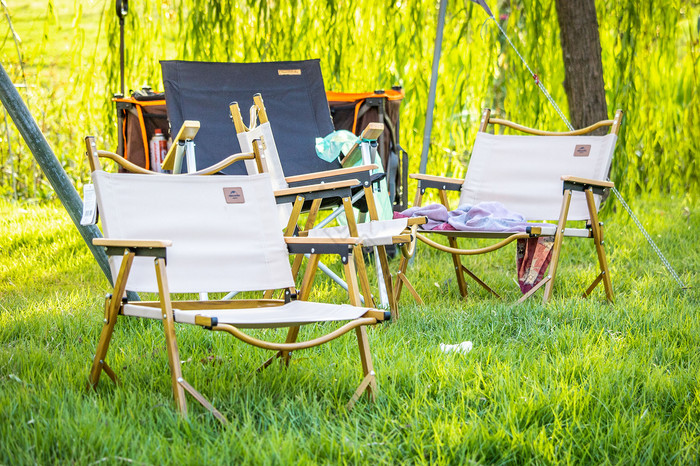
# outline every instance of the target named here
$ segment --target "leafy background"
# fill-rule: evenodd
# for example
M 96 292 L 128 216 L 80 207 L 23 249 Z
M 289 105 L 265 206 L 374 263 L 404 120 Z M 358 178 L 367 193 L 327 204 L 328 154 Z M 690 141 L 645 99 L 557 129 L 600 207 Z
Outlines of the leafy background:
M 411 172 L 417 171 L 421 152 L 439 2 L 420 0 L 357 0 L 350 5 L 307 0 L 245 1 L 146 0 L 132 3 L 126 21 L 126 87 L 135 89 L 145 84 L 162 89 L 159 58 L 213 61 L 260 61 L 320 58 L 327 89 L 351 92 L 403 86 L 406 92 L 401 114 L 402 144 L 411 154 Z M 611 176 L 624 194 L 661 191 L 696 197 L 700 190 L 696 143 L 700 136 L 699 64 L 700 1 L 661 0 L 657 1 L 596 2 L 601 37 L 604 72 L 609 115 L 618 107 L 627 113 Z M 16 8 L 3 4 L 6 31 L 0 54 L 3 65 L 19 88 L 58 158 L 78 186 L 88 178 L 80 141 L 84 135 L 95 134 L 104 148 L 116 147 L 116 118 L 110 96 L 119 89 L 119 28 L 111 0 L 63 1 L 49 0 L 40 18 L 25 12 L 23 3 Z M 449 2 L 448 6 L 428 173 L 462 176 L 482 107 L 489 106 L 499 114 L 529 126 L 559 130 L 567 129 L 512 49 L 481 8 L 469 0 Z M 554 2 L 541 0 L 490 1 L 493 13 L 566 115 L 568 110 L 563 84 L 564 74 Z M 53 197 L 52 191 L 5 113 L 0 116 L 1 196 L 33 200 Z

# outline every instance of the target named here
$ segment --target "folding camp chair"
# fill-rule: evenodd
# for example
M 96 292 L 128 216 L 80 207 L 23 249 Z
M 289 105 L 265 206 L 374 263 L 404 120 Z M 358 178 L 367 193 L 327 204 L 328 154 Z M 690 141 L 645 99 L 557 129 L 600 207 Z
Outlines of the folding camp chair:
M 376 382 L 365 326 L 375 324 L 389 318 L 388 313 L 360 306 L 352 257 L 358 238 L 339 238 L 328 240 L 313 238 L 284 238 L 277 217 L 269 174 L 237 176 L 178 176 L 108 173 L 100 168 L 93 138 L 86 138 L 104 237 L 94 240 L 94 244 L 106 247 L 114 279 L 114 291 L 106 298 L 104 323 L 89 379 L 89 386 L 96 386 L 103 370 L 116 383 L 116 375 L 105 360 L 115 324 L 119 318 L 129 316 L 162 320 L 175 400 L 182 415 L 187 414 L 186 391 L 224 423 L 226 418 L 183 378 L 174 323 L 196 325 L 208 330 L 227 332 L 248 344 L 275 351 L 282 360 L 288 360 L 290 352 L 323 344 L 354 329 L 358 340 L 364 378 L 348 404 L 349 409 L 365 391 L 372 400 L 376 395 Z M 345 268 L 352 305 L 336 305 L 307 302 L 309 286 L 305 286 L 297 297 L 287 254 L 309 252 L 315 249 L 340 255 Z M 285 289 L 285 300 L 256 299 L 211 301 L 171 301 L 171 293 L 224 292 L 232 287 L 245 291 Z M 348 321 L 324 336 L 303 342 L 297 342 L 299 327 L 306 323 Z M 282 343 L 261 340 L 239 329 L 246 328 L 270 328 L 289 327 L 287 339 Z M 126 289 L 141 292 L 156 292 L 159 300 L 150 302 L 130 302 L 124 297 Z M 305 284 L 311 279 L 307 273 Z
M 451 254 L 461 296 L 467 296 L 465 273 L 491 293 L 498 295 L 462 263 L 460 256 L 482 254 L 498 249 L 515 240 L 546 236 L 553 237 L 552 252 L 548 275 L 521 297 L 520 302 L 532 295 L 544 285 L 544 303 L 551 297 L 564 237 L 593 238 L 601 271 L 583 295 L 588 296 L 599 283 L 603 282 L 607 299 L 613 301 L 613 290 L 603 244 L 603 225 L 599 222 L 597 212 L 604 192 L 615 185 L 607 179 L 623 114 L 618 109 L 613 120 L 604 120 L 584 129 L 567 132 L 547 132 L 524 127 L 508 121 L 490 117 L 490 110 L 486 109 L 483 113 L 465 178 L 460 179 L 426 175 L 410 175 L 419 182 L 414 205 L 420 206 L 426 189 L 431 188 L 437 189 L 441 203 L 450 211 L 446 191 L 461 191 L 459 206 L 474 205 L 484 202 L 500 202 L 510 211 L 519 213 L 528 221 L 556 221 L 550 225 L 535 224 L 521 232 L 495 231 L 435 231 L 421 230 L 417 237 L 424 243 Z M 477 249 L 459 249 L 458 238 L 497 238 L 502 240 L 490 246 Z M 490 134 L 486 132 L 489 124 L 503 126 L 525 134 L 516 135 Z M 447 237 L 448 247 L 440 244 L 427 237 L 427 233 Z M 600 127 L 610 127 L 610 133 L 604 136 L 587 135 Z M 586 221 L 585 228 L 573 228 L 570 221 Z M 400 276 L 407 268 L 404 260 L 400 265 Z M 401 281 L 397 285 L 397 294 L 401 293 Z
M 415 231 L 426 220 L 422 217 L 406 219 L 378 220 L 371 183 L 366 179 L 363 185 L 370 221 L 366 223 L 356 223 L 352 208 L 350 187 L 341 187 L 331 192 L 327 189 L 322 192 L 317 190 L 347 176 L 370 167 L 368 159 L 362 167 L 285 177 L 276 143 L 261 94 L 256 94 L 253 98 L 254 103 L 251 108 L 249 125 L 245 125 L 237 102 L 231 103 L 230 110 L 240 145 L 244 151 L 254 150 L 254 141 L 261 141 L 260 158 L 253 161 L 249 160 L 245 162 L 250 173 L 261 171 L 270 173 L 278 204 L 288 207 L 293 204 L 293 208 L 284 211 L 287 225 L 285 235 L 290 237 L 295 233 L 309 237 L 328 238 L 352 236 L 360 238 L 362 247 L 374 247 L 379 261 L 382 278 L 388 294 L 390 309 L 393 317 L 398 317 L 398 307 L 396 303 L 386 250 L 386 246 L 393 245 L 401 249 L 404 259 L 412 256 L 415 245 Z M 313 229 L 314 224 L 322 199 L 331 196 L 341 199 L 348 226 Z M 359 273 L 361 287 L 366 299 L 366 304 L 370 305 L 371 296 L 361 249 L 358 245 L 355 257 Z M 308 201 L 312 202 L 305 228 L 298 233 L 298 219 L 303 207 Z M 293 274 L 297 273 L 301 265 L 302 257 L 298 255 L 293 266 Z M 350 149 L 349 157 L 353 155 L 353 150 L 362 151 L 360 146 Z M 316 268 L 316 261 L 306 267 Z M 310 182 L 320 182 L 321 184 L 309 185 Z
M 161 61 L 168 114 L 174 129 L 188 120 L 201 121 L 201 127 L 197 135 L 197 163 L 201 166 L 211 165 L 229 154 L 243 149 L 233 132 L 226 113 L 216 110 L 224 102 L 247 101 L 254 91 L 263 91 L 268 101 L 267 113 L 275 123 L 275 138 L 280 151 L 281 176 L 296 177 L 294 185 L 353 179 L 358 179 L 361 183 L 352 190 L 352 204 L 365 213 L 368 209 L 365 189 L 384 175 L 371 172 L 372 167 L 344 169 L 339 160 L 328 162 L 318 157 L 315 150 L 315 139 L 331 133 L 333 129 L 325 93 L 319 60 L 300 61 L 257 63 L 225 63 L 170 61 Z M 342 213 L 343 209 L 336 196 L 324 196 L 320 208 L 341 206 L 336 214 Z M 380 299 L 396 312 L 393 293 L 382 294 L 381 284 L 386 281 L 380 279 Z M 245 173 L 242 167 L 230 166 L 222 173 Z M 309 196 L 302 210 L 307 211 L 313 207 Z M 303 178 L 310 173 L 316 174 L 312 181 Z M 323 222 L 330 222 L 334 217 L 330 215 Z M 378 269 L 384 260 L 380 257 Z M 325 179 L 317 174 L 326 173 Z

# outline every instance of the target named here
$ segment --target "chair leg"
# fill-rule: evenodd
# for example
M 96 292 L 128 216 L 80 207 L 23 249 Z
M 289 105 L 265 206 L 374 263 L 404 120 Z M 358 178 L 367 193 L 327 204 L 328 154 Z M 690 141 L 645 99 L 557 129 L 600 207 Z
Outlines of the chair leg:
M 591 227 L 593 237 L 599 264 L 601 272 L 592 286 L 587 291 L 586 295 L 589 294 L 597 283 L 602 279 L 604 286 L 606 297 L 609 302 L 613 302 L 613 292 L 611 280 L 604 247 L 602 226 L 599 222 L 592 190 L 589 187 L 585 192 L 588 207 L 590 215 Z
M 118 380 L 115 374 L 105 361 L 106 356 L 113 332 L 116 321 L 116 315 L 115 318 L 108 319 L 104 324 L 101 333 L 98 345 L 89 376 L 88 388 L 95 388 L 99 381 L 100 376 L 103 370 L 105 371 L 115 384 L 117 384 Z
M 358 341 L 359 352 L 362 365 L 364 378 L 351 398 L 346 406 L 349 411 L 359 399 L 366 391 L 370 401 L 373 402 L 376 400 L 377 387 L 375 373 L 373 369 L 372 359 L 371 355 L 365 326 L 361 326 L 355 329 Z
M 305 230 L 307 231 L 313 228 L 321 203 L 322 199 L 314 199 L 312 202 L 311 208 L 308 214 L 305 226 Z M 304 254 L 298 254 L 294 259 L 292 267 L 292 275 L 295 281 L 295 283 L 304 257 Z
M 466 282 L 463 273 L 463 267 L 460 256 L 456 254 L 451 254 L 458 284 L 459 290 L 462 297 L 466 298 L 468 294 Z M 458 248 L 458 244 L 456 238 L 448 237 L 449 247 L 456 249 Z
M 482 280 L 475 274 L 465 266 L 462 263 L 462 271 L 468 275 L 482 287 L 496 297 L 501 299 L 501 296 L 490 287 Z
M 395 300 L 398 304 L 402 290 L 402 287 L 405 285 L 411 295 L 417 304 L 423 305 L 423 300 L 412 285 L 409 279 L 407 278 L 406 273 L 408 265 L 408 261 L 405 257 L 401 257 L 399 267 L 397 273 L 396 282 L 394 288 L 395 296 Z
M 560 215 L 555 236 L 554 244 L 552 250 L 552 255 L 550 263 L 550 278 L 545 287 L 543 298 L 543 303 L 547 303 L 551 297 L 555 280 L 563 239 L 564 229 L 565 228 L 572 195 L 572 191 L 568 189 L 564 191 Z
M 274 355 L 265 361 L 262 365 L 257 368 L 256 372 L 260 372 L 270 366 L 274 360 L 278 358 L 282 358 L 285 366 L 288 366 L 291 358 L 291 351 L 277 351 Z M 289 328 L 285 343 L 292 343 L 296 342 L 300 328 L 300 326 L 293 326 Z
M 383 279 L 385 284 L 389 302 L 389 306 L 392 318 L 393 319 L 398 319 L 399 315 L 397 301 L 394 294 L 392 280 L 389 268 L 388 259 L 385 246 L 377 246 L 377 255 L 381 265 Z
M 355 268 L 354 265 L 354 260 L 350 254 L 344 266 L 345 277 L 348 287 L 348 292 L 350 304 L 354 306 L 361 306 L 360 294 L 359 293 Z
M 374 307 L 375 305 L 372 296 L 368 278 L 366 265 L 362 251 L 362 246 L 355 246 L 353 249 L 354 254 L 353 254 L 360 287 L 365 300 L 365 306 L 370 307 Z
M 119 272 L 115 281 L 115 286 L 111 297 L 106 300 L 104 322 L 95 356 L 93 362 L 89 376 L 88 388 L 93 388 L 98 384 L 101 373 L 104 370 L 113 381 L 117 384 L 117 378 L 115 374 L 105 361 L 106 356 L 117 319 L 119 310 L 121 305 L 121 297 L 125 294 L 127 280 L 133 260 L 135 256 L 134 252 L 126 251 L 123 257 Z
M 169 365 L 171 373 L 171 380 L 173 391 L 173 395 L 178 408 L 183 417 L 187 417 L 187 407 L 184 389 L 181 383 L 183 381 L 179 351 L 177 344 L 174 325 L 174 318 L 165 269 L 165 261 L 158 257 L 155 261 L 156 273 L 158 284 L 166 345 Z

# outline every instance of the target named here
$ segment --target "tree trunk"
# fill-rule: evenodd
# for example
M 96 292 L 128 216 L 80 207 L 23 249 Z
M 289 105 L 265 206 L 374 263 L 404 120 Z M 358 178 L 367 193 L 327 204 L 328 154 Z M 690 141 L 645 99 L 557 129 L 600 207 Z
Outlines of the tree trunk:
M 564 85 L 569 105 L 570 120 L 575 128 L 581 128 L 608 118 L 603 76 L 600 40 L 594 0 L 555 0 L 556 7 L 560 29 L 560 39 L 562 48 L 565 71 L 565 78 Z

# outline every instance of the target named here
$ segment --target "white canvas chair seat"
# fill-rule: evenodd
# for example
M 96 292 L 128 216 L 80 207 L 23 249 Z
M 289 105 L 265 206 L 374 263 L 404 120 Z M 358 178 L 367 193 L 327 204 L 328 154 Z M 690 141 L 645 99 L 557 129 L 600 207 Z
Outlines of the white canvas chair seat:
M 241 328 L 268 328 L 285 327 L 322 322 L 333 322 L 354 320 L 363 316 L 371 309 L 343 304 L 339 305 L 302 301 L 293 301 L 282 305 L 259 308 L 225 309 L 213 309 L 183 310 L 173 307 L 175 322 L 195 325 L 195 316 L 201 316 L 217 319 L 219 324 L 229 324 Z M 162 311 L 155 307 L 136 304 L 126 304 L 123 308 L 123 315 L 130 316 L 155 319 L 162 319 Z
M 393 220 L 375 221 L 357 224 L 357 229 L 358 237 L 364 246 L 387 246 L 394 243 L 394 238 L 402 234 L 408 226 L 408 219 L 391 219 Z M 317 238 L 343 238 L 351 236 L 348 226 L 340 226 L 336 227 L 328 227 L 320 229 L 313 229 L 308 231 L 308 237 Z
M 389 317 L 382 311 L 360 306 L 352 254 L 357 238 L 339 240 L 330 245 L 319 240 L 295 237 L 294 248 L 304 248 L 311 241 L 342 255 L 352 305 L 313 303 L 295 299 L 308 297 L 308 287 L 297 295 L 290 266 L 288 246 L 277 217 L 276 204 L 269 174 L 229 176 L 193 176 L 112 174 L 101 171 L 93 138 L 86 139 L 104 237 L 93 240 L 95 245 L 106 247 L 113 273 L 114 290 L 106 299 L 102 331 L 89 378 L 89 386 L 95 387 L 103 371 L 116 383 L 116 375 L 105 360 L 114 327 L 119 317 L 130 316 L 157 319 L 163 322 L 174 397 L 181 414 L 187 415 L 186 391 L 225 424 L 226 418 L 183 378 L 175 328 L 175 323 L 195 325 L 205 329 L 229 333 L 245 343 L 277 352 L 261 367 L 267 367 L 276 357 L 288 363 L 290 352 L 326 343 L 354 329 L 357 337 L 364 377 L 348 404 L 349 409 L 365 391 L 373 401 L 377 388 L 365 326 L 374 324 Z M 195 300 L 173 301 L 170 293 L 191 293 L 203 290 L 224 292 L 233 289 L 244 291 L 279 289 L 286 289 L 286 301 L 266 299 L 203 301 Z M 347 322 L 318 338 L 297 342 L 300 325 L 333 321 Z M 290 328 L 285 342 L 267 342 L 242 332 L 239 328 Z M 123 298 L 127 289 L 157 293 L 159 300 L 151 302 L 130 302 Z
M 415 206 L 420 206 L 425 189 L 438 189 L 441 203 L 449 210 L 447 191 L 460 191 L 459 205 L 476 205 L 486 202 L 499 202 L 509 211 L 520 214 L 529 222 L 557 222 L 549 226 L 539 226 L 535 223 L 524 232 L 510 233 L 503 231 L 470 231 L 422 230 L 418 237 L 424 243 L 451 254 L 461 296 L 467 296 L 465 273 L 491 293 L 499 296 L 462 263 L 461 256 L 472 256 L 496 250 L 516 240 L 545 236 L 554 236 L 548 275 L 523 296 L 522 300 L 530 296 L 541 286 L 545 285 L 544 302 L 550 299 L 564 237 L 593 238 L 600 269 L 600 273 L 585 292 L 585 297 L 602 281 L 607 299 L 611 301 L 613 296 L 607 261 L 603 247 L 602 225 L 597 215 L 603 192 L 615 185 L 607 179 L 623 114 L 617 110 L 614 120 L 605 120 L 580 130 L 563 133 L 546 132 L 524 127 L 508 121 L 491 118 L 489 109 L 483 112 L 464 180 L 416 173 L 410 177 L 419 180 Z M 461 249 L 456 241 L 460 238 L 492 238 L 501 240 L 489 246 L 473 249 Z M 526 134 L 522 135 L 491 134 L 486 132 L 490 125 L 501 125 Z M 609 134 L 602 136 L 587 135 L 596 129 L 607 126 L 611 128 Z M 428 236 L 445 236 L 450 244 L 446 246 L 428 238 Z M 585 228 L 571 227 L 567 222 L 586 221 Z

